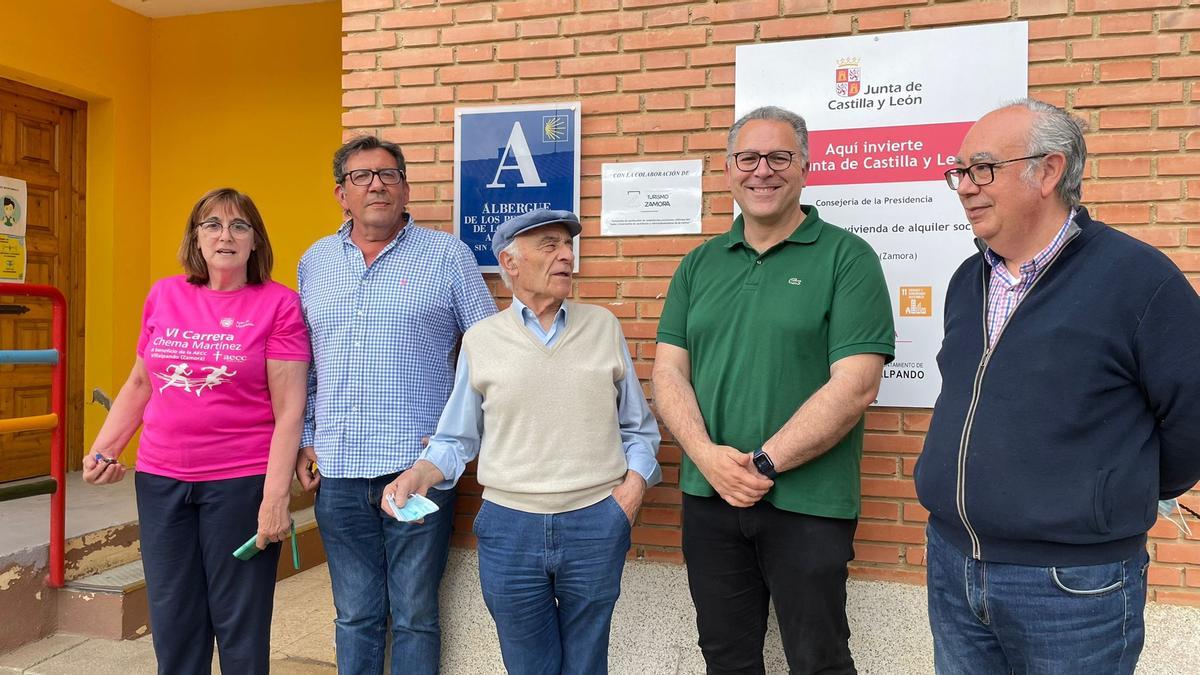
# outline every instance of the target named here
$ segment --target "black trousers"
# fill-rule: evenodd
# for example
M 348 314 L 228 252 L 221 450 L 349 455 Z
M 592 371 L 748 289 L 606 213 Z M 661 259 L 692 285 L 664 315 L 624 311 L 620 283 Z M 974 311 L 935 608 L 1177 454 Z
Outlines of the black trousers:
M 845 610 L 847 563 L 853 559 L 853 539 L 858 521 L 811 516 L 780 510 L 763 500 L 748 508 L 734 508 L 718 497 L 700 497 L 684 494 L 682 540 L 691 594 L 697 611 L 699 641 L 710 675 L 760 675 L 764 673 L 763 650 L 769 603 L 773 599 L 790 672 L 796 674 L 856 673 L 848 645 L 849 629 Z
M 142 557 L 146 580 L 152 635 L 160 675 L 210 674 L 215 636 L 223 673 L 266 674 L 269 670 L 271 616 L 280 544 L 272 544 L 247 562 L 233 557 L 232 553 L 257 531 L 257 517 L 263 491 L 264 475 L 192 483 L 140 472 L 135 477 Z

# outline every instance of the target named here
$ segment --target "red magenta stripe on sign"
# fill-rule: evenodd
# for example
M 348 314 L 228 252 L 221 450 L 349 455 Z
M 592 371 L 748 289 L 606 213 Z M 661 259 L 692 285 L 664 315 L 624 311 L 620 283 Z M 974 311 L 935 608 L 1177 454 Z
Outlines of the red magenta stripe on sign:
M 948 123 L 816 131 L 810 133 L 810 167 L 807 185 L 837 185 L 942 180 L 944 172 L 953 165 L 963 138 L 974 122 L 952 122 Z

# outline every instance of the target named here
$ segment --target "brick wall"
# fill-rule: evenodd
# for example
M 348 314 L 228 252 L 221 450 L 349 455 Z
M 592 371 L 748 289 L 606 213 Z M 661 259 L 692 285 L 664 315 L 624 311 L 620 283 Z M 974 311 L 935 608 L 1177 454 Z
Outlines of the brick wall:
M 601 238 L 599 232 L 601 162 L 691 158 L 705 161 L 703 234 L 727 230 L 733 207 L 723 176 L 724 135 L 733 118 L 735 45 L 1010 20 L 1029 20 L 1029 86 L 1033 96 L 1067 108 L 1090 120 L 1088 176 L 1083 195 L 1095 215 L 1164 250 L 1200 286 L 1200 106 L 1195 103 L 1200 72 L 1200 3 L 1195 0 L 992 0 L 934 3 L 918 0 L 514 0 L 494 3 L 459 0 L 343 0 L 344 134 L 375 133 L 401 144 L 409 161 L 414 215 L 424 224 L 451 230 L 454 107 L 570 100 L 582 100 L 581 259 L 576 298 L 608 307 L 622 319 L 640 377 L 648 381 L 654 354 L 654 336 L 668 282 L 681 256 L 701 242 L 705 236 Z M 863 504 L 853 572 L 858 576 L 920 583 L 923 579 L 925 512 L 916 501 L 911 475 L 930 417 L 928 410 L 875 409 L 868 413 L 863 469 Z M 634 556 L 680 561 L 678 450 L 664 431 L 664 483 L 650 491 L 633 533 Z M 1163 520 L 1151 531 L 1152 598 L 1200 605 L 1200 522 L 1193 521 L 1195 535 L 1185 541 Z M 470 545 L 470 518 L 478 504 L 479 486 L 468 476 L 458 520 L 459 544 Z M 945 55 L 961 62 L 964 77 L 987 75 L 962 54 Z M 502 303 L 507 293 L 491 274 L 488 281 Z M 1184 501 L 1200 511 L 1200 494 L 1192 492 Z

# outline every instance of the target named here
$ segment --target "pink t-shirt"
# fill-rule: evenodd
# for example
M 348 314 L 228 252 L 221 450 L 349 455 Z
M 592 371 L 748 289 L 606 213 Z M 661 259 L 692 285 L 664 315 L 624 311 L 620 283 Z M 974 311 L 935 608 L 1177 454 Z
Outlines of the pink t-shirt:
M 137 353 L 144 360 L 151 382 L 151 396 L 145 410 L 136 466 L 137 470 L 185 481 L 215 480 L 265 474 L 274 421 L 265 360 L 309 361 L 310 347 L 297 293 L 273 281 L 225 293 L 188 283 L 183 275 L 162 279 L 153 286 L 146 300 Z

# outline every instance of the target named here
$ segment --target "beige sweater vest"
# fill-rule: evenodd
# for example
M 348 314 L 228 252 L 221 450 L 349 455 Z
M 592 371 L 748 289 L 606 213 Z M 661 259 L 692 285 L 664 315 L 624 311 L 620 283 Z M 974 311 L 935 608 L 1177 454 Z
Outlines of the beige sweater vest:
M 506 507 L 533 513 L 561 513 L 603 501 L 622 480 L 628 468 L 619 432 L 616 385 L 625 374 L 620 323 L 606 309 L 584 304 L 566 303 L 566 327 L 552 347 L 545 347 L 523 324 L 519 313 L 510 308 L 472 326 L 464 336 L 462 354 L 469 361 L 471 386 L 482 395 L 483 427 L 477 478 L 484 488 L 483 498 Z

